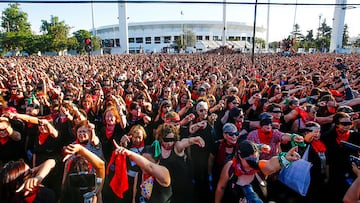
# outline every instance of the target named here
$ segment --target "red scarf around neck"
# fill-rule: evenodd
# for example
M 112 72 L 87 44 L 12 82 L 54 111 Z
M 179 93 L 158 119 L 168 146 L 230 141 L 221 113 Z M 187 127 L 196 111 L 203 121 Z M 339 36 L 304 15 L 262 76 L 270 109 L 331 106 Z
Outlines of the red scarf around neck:
M 48 133 L 39 133 L 38 138 L 39 145 L 41 145 L 45 143 L 50 134 Z
M 115 125 L 113 126 L 106 126 L 105 134 L 108 140 L 109 139 L 113 136 L 113 135 L 115 127 Z
M 4 145 L 8 142 L 9 138 L 8 136 L 4 137 L 1 137 L 0 140 L 1 145 Z
M 326 147 L 324 143 L 320 140 L 313 140 L 311 143 L 312 148 L 313 148 L 316 153 L 323 152 L 327 151 L 326 150 Z
M 340 143 L 340 141 L 348 141 L 348 140 L 350 136 L 350 131 L 342 132 L 339 131 L 337 127 L 336 129 L 336 135 L 337 133 L 336 140 L 339 145 Z
M 227 140 L 222 140 L 220 143 L 218 152 L 216 158 L 216 162 L 219 164 L 223 165 L 225 164 L 227 160 L 226 159 L 226 148 L 231 148 L 235 149 L 235 144 L 229 144 L 225 141 Z
M 242 130 L 242 122 L 236 122 L 235 124 L 239 132 Z
M 258 170 L 253 170 L 247 171 L 243 170 L 241 163 L 241 161 L 235 157 L 234 157 L 232 161 L 232 166 L 234 169 L 234 174 L 239 177 L 239 176 L 244 175 L 252 175 L 256 173 L 257 171 Z
M 269 145 L 271 141 L 273 133 L 272 129 L 270 132 L 265 132 L 261 127 L 261 125 L 258 129 L 258 134 L 260 141 L 260 143 Z

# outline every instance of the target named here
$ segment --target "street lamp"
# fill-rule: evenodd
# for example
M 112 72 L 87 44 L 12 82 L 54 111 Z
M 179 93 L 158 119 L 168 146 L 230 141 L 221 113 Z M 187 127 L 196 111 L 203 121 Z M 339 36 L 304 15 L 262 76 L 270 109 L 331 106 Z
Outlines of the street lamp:
M 320 33 L 321 23 L 322 14 L 320 12 L 319 16 L 319 20 L 318 31 L 318 39 L 320 37 Z

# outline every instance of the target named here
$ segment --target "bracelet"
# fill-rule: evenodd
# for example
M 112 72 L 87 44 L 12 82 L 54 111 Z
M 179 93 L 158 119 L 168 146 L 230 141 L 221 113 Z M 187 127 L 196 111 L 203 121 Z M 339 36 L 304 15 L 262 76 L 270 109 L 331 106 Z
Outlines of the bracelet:
M 292 161 L 287 160 L 286 157 L 287 152 L 281 152 L 278 154 L 278 158 L 280 166 L 283 167 L 287 168 L 291 165 Z
M 261 149 L 264 144 L 257 144 L 257 148 L 261 153 Z
M 297 146 L 302 147 L 306 147 L 306 144 L 303 142 L 295 142 L 294 138 L 296 138 L 294 137 L 298 135 L 294 133 L 293 133 L 291 134 L 290 135 L 292 148 L 293 147 Z

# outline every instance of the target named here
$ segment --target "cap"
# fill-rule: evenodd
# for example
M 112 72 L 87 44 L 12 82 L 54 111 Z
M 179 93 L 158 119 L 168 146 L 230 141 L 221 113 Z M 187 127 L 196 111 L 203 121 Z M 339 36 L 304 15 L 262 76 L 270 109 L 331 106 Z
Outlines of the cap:
M 224 133 L 229 132 L 234 133 L 232 132 L 237 132 L 237 128 L 234 124 L 230 123 L 226 123 L 223 127 L 223 131 Z
M 237 152 L 239 153 L 242 158 L 248 157 L 256 152 L 257 152 L 258 149 L 256 145 L 252 142 L 248 140 L 245 140 L 240 143 L 239 143 Z

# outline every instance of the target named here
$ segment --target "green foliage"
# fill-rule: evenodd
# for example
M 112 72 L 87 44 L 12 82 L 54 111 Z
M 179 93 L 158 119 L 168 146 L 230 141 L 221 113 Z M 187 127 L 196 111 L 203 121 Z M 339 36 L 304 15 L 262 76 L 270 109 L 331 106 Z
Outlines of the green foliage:
M 86 53 L 85 48 L 85 40 L 86 38 L 90 38 L 92 39 L 91 45 L 92 43 L 93 50 L 98 50 L 100 49 L 101 39 L 98 37 L 92 37 L 91 33 L 89 31 L 85 30 L 79 30 L 73 33 L 74 37 L 75 38 L 77 42 L 76 46 L 70 48 L 77 50 L 78 53 L 82 54 Z
M 1 28 L 3 32 L 0 41 L 1 46 L 5 51 L 9 51 L 14 52 L 17 50 L 21 50 L 25 47 L 27 38 L 29 38 L 32 34 L 30 29 L 30 25 L 27 21 L 27 14 L 19 9 L 19 4 L 15 3 L 16 4 L 9 4 L 9 7 L 2 11 L 1 24 Z
M 51 16 L 51 18 L 49 22 L 45 20 L 42 20 L 42 24 L 40 29 L 43 33 L 44 35 L 48 36 L 47 41 L 47 45 L 48 50 L 46 51 L 53 51 L 58 52 L 64 50 L 68 47 L 68 35 L 70 30 L 70 26 L 66 25 L 64 21 L 59 21 L 59 18 L 56 16 Z
M 255 38 L 255 43 L 258 45 L 260 45 L 259 49 L 260 48 L 265 48 L 265 44 L 266 44 L 265 40 L 261 38 Z

